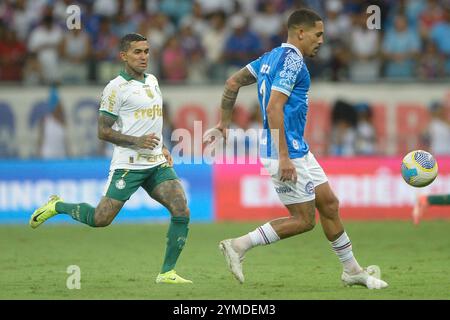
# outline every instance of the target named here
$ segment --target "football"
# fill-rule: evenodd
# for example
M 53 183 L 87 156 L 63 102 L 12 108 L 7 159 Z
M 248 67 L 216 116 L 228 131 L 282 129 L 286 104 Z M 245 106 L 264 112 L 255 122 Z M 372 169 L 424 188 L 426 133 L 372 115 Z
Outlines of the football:
M 438 165 L 433 155 L 426 151 L 420 150 L 416 150 L 410 152 L 403 158 L 401 168 L 401 173 L 404 180 L 410 185 L 416 187 L 423 187 L 427 186 L 433 182 L 437 176 L 438 172 Z

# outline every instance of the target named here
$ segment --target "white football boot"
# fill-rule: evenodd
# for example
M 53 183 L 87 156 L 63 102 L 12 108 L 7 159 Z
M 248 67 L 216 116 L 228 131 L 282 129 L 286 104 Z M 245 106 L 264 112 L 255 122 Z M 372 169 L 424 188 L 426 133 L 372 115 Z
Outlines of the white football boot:
M 344 271 L 342 274 L 341 279 L 345 286 L 360 285 L 365 286 L 369 289 L 382 289 L 388 287 L 388 285 L 385 281 L 381 280 L 381 272 L 379 267 L 375 265 L 371 265 L 363 269 L 360 273 L 352 275 L 349 274 Z
M 244 281 L 244 277 L 242 269 L 242 265 L 243 257 L 241 258 L 239 254 L 234 250 L 231 244 L 232 239 L 226 239 L 228 240 L 224 240 L 219 243 L 219 247 L 223 254 L 227 263 L 229 269 L 236 279 L 242 284 Z

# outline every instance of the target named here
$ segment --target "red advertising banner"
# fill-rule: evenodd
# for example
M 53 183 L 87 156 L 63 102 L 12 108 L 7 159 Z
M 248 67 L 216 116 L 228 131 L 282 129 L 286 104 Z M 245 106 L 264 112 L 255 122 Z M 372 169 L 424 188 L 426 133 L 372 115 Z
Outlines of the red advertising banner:
M 340 201 L 340 214 L 343 219 L 411 219 L 411 213 L 418 194 L 450 194 L 450 157 L 438 157 L 439 173 L 437 178 L 430 186 L 423 188 L 415 188 L 408 185 L 404 182 L 400 174 L 401 158 L 393 157 L 372 157 L 368 158 L 317 158 L 327 175 L 331 186 Z M 215 196 L 215 218 L 220 221 L 229 220 L 266 220 L 286 216 L 288 212 L 281 203 L 274 189 L 270 176 L 264 174 L 263 167 L 259 164 L 215 164 L 213 172 Z M 450 218 L 450 206 L 430 207 L 423 219 Z

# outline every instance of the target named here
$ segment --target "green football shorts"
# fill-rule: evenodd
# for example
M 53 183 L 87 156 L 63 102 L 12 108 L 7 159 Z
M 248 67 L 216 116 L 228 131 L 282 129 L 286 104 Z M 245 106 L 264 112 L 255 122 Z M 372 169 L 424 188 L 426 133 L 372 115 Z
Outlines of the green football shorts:
M 141 186 L 144 188 L 149 195 L 154 188 L 159 184 L 164 181 L 178 179 L 177 175 L 173 168 L 166 163 L 147 169 L 139 170 L 117 169 L 110 173 L 110 178 L 108 179 L 107 190 L 105 196 L 120 201 L 127 201 L 136 190 Z

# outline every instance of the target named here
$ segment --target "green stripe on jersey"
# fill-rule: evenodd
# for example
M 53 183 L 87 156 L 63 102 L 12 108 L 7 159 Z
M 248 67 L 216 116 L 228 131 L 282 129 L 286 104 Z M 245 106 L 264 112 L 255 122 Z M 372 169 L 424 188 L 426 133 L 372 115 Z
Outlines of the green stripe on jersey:
M 105 115 L 113 118 L 116 119 L 118 118 L 118 116 L 112 113 L 105 110 L 99 110 L 99 112 Z

